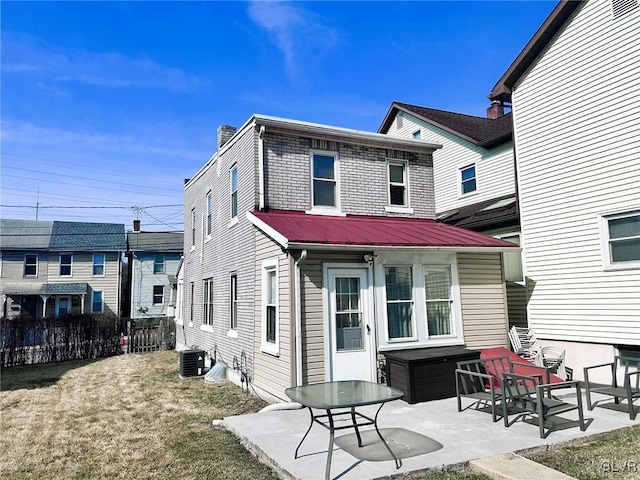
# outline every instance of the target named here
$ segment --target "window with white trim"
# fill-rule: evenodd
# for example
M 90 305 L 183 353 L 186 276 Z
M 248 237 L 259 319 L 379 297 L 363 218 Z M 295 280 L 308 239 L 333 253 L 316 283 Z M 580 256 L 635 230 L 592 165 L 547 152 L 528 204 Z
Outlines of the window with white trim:
M 388 178 L 389 188 L 388 195 L 389 205 L 393 206 L 404 207 L 408 207 L 408 193 L 407 170 L 407 162 L 397 161 L 388 161 Z
M 230 171 L 230 203 L 231 219 L 236 218 L 238 213 L 238 170 L 237 166 L 233 166 Z
M 453 301 L 451 287 L 451 270 L 449 265 L 423 265 L 424 275 L 425 295 L 427 318 L 427 327 L 429 337 L 451 335 L 453 330 L 452 319 L 452 311 Z
M 278 270 L 277 259 L 269 259 L 262 262 L 262 318 L 261 351 L 275 355 L 279 354 L 279 329 L 278 306 Z
M 338 208 L 338 179 L 337 175 L 338 167 L 337 153 L 327 152 L 311 152 L 312 166 L 312 204 L 313 208 L 326 208 L 333 209 Z
M 193 325 L 195 306 L 195 284 L 194 282 L 190 282 L 190 300 L 189 319 L 189 323 Z
M 38 271 L 37 267 L 38 265 L 38 256 L 34 254 L 26 254 L 24 264 L 24 277 L 37 277 Z
M 238 296 L 237 273 L 232 273 L 230 279 L 230 328 L 233 330 L 237 329 L 238 313 Z
M 477 191 L 476 168 L 475 164 L 473 164 L 460 169 L 459 173 L 460 177 L 460 195 L 466 195 Z
M 192 247 L 195 247 L 196 241 L 196 214 L 195 209 L 194 207 L 191 211 L 191 243 Z
M 92 269 L 92 276 L 104 276 L 105 272 L 105 267 L 106 255 L 102 253 L 93 254 Z
M 412 138 L 415 139 L 421 139 L 421 131 L 419 130 L 412 132 Z
M 104 307 L 103 292 L 101 291 L 93 291 L 92 294 L 92 312 L 95 313 L 101 313 L 104 311 Z
M 206 196 L 206 234 L 207 236 L 211 235 L 212 229 L 212 193 L 213 192 L 209 191 Z
M 164 302 L 164 286 L 162 285 L 154 285 L 153 288 L 153 305 L 162 305 Z
M 165 255 L 161 254 L 157 254 L 155 255 L 154 256 L 154 260 L 153 273 L 156 274 L 160 274 L 165 273 Z
M 73 254 L 60 254 L 59 259 L 59 276 L 72 276 L 72 268 Z
M 636 211 L 602 217 L 602 228 L 604 239 L 604 246 L 605 266 L 612 268 L 640 268 L 640 211 Z
M 414 310 L 412 266 L 385 266 L 386 293 L 387 321 L 387 331 L 389 340 L 400 339 L 406 339 L 415 337 L 414 321 L 413 314 Z
M 213 305 L 214 307 L 213 298 L 213 281 L 212 277 L 207 279 L 203 280 L 203 316 L 202 325 L 213 325 Z

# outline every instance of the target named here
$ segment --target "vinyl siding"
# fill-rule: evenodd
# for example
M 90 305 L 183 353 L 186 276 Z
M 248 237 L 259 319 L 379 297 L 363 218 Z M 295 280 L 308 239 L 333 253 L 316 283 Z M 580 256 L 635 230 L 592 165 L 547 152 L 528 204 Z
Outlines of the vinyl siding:
M 255 267 L 255 326 L 254 337 L 255 373 L 254 382 L 256 386 L 279 398 L 286 399 L 284 390 L 293 385 L 295 362 L 293 319 L 294 305 L 293 301 L 292 270 L 292 257 L 283 253 L 280 246 L 257 229 L 255 229 L 256 246 Z M 263 291 L 262 276 L 263 270 L 262 261 L 271 259 L 278 259 L 277 271 L 278 275 L 278 313 L 279 335 L 279 355 L 275 356 L 262 351 L 261 346 L 263 318 Z
M 612 19 L 610 2 L 592 1 L 583 5 L 514 89 L 513 96 L 523 239 L 529 300 L 528 313 L 530 324 L 542 339 L 640 345 L 640 330 L 637 323 L 640 309 L 640 269 L 609 271 L 604 269 L 599 220 L 601 214 L 626 212 L 640 208 L 640 137 L 637 132 L 640 121 L 640 71 L 636 65 L 640 54 L 640 9 L 636 9 L 616 20 Z
M 476 146 L 468 141 L 404 112 L 399 112 L 403 117 L 403 127 L 397 130 L 397 122 L 393 122 L 388 134 L 405 138 L 411 138 L 413 133 L 420 128 L 422 140 L 444 145 L 442 149 L 436 150 L 433 154 L 433 161 L 435 193 L 435 206 L 438 213 L 502 196 L 515 193 L 515 170 L 513 158 L 513 143 L 509 142 L 488 150 Z M 460 169 L 475 163 L 476 169 L 477 191 L 472 194 L 460 196 Z
M 140 318 L 166 316 L 169 304 L 175 304 L 175 298 L 172 298 L 172 289 L 169 277 L 177 275 L 177 270 L 181 254 L 179 253 L 157 253 L 165 256 L 165 273 L 154 273 L 154 269 L 155 253 L 149 252 L 137 252 L 132 260 L 133 264 L 132 266 L 131 291 L 131 318 Z M 162 304 L 153 305 L 153 286 L 160 285 L 164 286 L 164 300 Z M 138 307 L 144 307 L 148 309 L 145 313 L 138 312 Z
M 465 345 L 470 348 L 483 348 L 497 346 L 508 346 L 507 325 L 506 296 L 502 273 L 501 257 L 499 253 L 484 254 L 458 253 L 457 258 Z

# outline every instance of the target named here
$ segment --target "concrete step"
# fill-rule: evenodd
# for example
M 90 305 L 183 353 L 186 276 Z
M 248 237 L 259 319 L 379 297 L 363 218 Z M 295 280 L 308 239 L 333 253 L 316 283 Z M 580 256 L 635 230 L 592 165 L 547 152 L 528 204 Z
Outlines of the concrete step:
M 472 470 L 489 476 L 494 479 L 503 480 L 529 480 L 534 479 L 557 480 L 576 480 L 575 478 L 562 473 L 513 453 L 508 453 L 472 460 L 469 463 Z

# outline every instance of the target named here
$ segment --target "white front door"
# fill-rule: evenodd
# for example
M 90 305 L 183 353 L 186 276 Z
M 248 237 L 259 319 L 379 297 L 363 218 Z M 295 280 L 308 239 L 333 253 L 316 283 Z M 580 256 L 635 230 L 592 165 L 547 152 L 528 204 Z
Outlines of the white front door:
M 375 356 L 371 316 L 371 294 L 368 283 L 368 270 L 364 268 L 345 269 L 328 269 L 329 291 L 329 323 L 327 331 L 330 335 L 330 380 L 365 380 L 376 381 Z

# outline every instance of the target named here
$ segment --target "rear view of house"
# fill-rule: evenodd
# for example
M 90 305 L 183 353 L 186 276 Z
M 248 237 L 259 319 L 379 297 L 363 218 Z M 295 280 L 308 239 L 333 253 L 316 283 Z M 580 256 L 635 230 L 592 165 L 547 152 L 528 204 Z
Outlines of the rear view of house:
M 515 244 L 435 221 L 435 212 L 432 156 L 439 144 L 255 114 L 239 130 L 226 126 L 219 128 L 219 150 L 185 185 L 184 305 L 182 323 L 178 323 L 177 348 L 197 347 L 226 362 L 232 374 L 272 397 L 285 398 L 284 390 L 293 385 L 351 378 L 376 381 L 381 376 L 386 352 L 447 347 L 480 348 L 507 344 L 507 318 L 501 252 L 518 250 Z
M 3 306 L 2 315 L 9 318 L 22 316 L 33 318 L 63 315 L 69 313 L 97 313 L 120 316 L 121 256 L 125 249 L 124 224 L 47 221 L 35 221 L 2 219 L 0 225 L 0 262 L 0 300 Z

